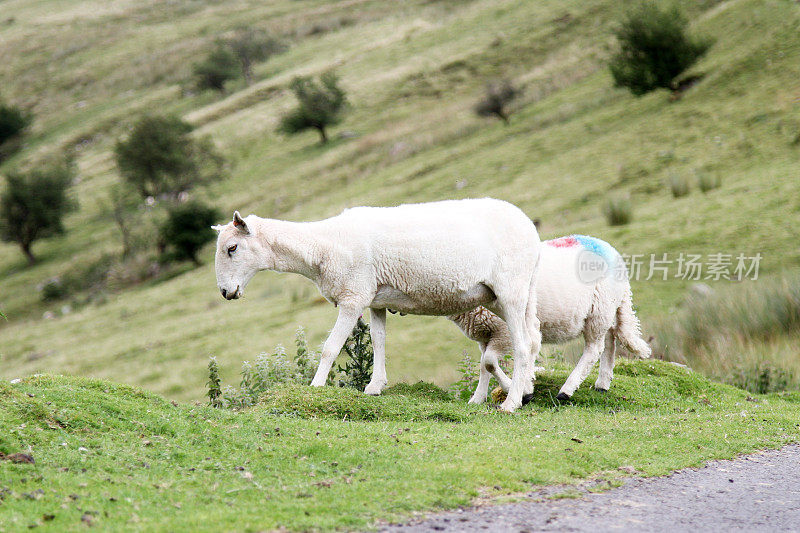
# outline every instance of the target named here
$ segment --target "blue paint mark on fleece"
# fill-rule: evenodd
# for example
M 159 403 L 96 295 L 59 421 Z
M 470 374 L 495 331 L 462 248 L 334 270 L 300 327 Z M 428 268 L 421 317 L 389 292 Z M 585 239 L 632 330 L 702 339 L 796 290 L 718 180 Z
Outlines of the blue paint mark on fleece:
M 603 258 L 612 269 L 615 265 L 618 254 L 612 246 L 606 242 L 600 239 L 583 235 L 571 235 L 584 248 Z

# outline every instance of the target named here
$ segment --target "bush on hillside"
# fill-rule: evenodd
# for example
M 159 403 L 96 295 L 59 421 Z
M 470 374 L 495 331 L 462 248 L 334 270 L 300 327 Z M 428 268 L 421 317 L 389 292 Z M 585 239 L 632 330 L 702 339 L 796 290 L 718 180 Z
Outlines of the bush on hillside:
M 521 91 L 513 86 L 509 80 L 505 80 L 498 82 L 492 82 L 487 84 L 483 98 L 475 105 L 474 109 L 477 115 L 484 117 L 492 116 L 496 116 L 508 125 L 509 119 L 509 114 L 508 105 L 521 94 Z
M 341 121 L 341 115 L 347 104 L 345 92 L 338 86 L 338 79 L 332 71 L 321 75 L 319 84 L 310 77 L 297 77 L 292 80 L 290 88 L 298 100 L 298 106 L 287 114 L 282 117 L 278 130 L 287 134 L 296 134 L 311 129 L 317 130 L 320 136 L 321 143 L 326 143 L 328 139 L 326 130 L 329 126 L 337 124 Z
M 719 176 L 715 174 L 711 174 L 706 172 L 702 172 L 697 175 L 698 186 L 701 191 L 705 193 L 720 187 L 721 185 L 721 181 Z
M 196 140 L 191 136 L 192 126 L 175 116 L 163 116 L 145 115 L 138 120 L 126 139 L 118 141 L 115 148 L 116 163 L 123 178 L 144 198 L 165 195 L 171 198 L 177 198 L 178 194 L 222 176 L 223 159 L 216 151 L 209 139 Z
M 119 232 L 122 245 L 122 259 L 128 258 L 138 246 L 138 233 L 137 229 L 141 227 L 140 213 L 139 209 L 142 205 L 141 198 L 126 184 L 113 184 L 108 193 L 108 198 L 102 207 L 103 211 L 113 220 Z
M 673 198 L 680 198 L 688 195 L 690 191 L 690 185 L 689 181 L 686 177 L 679 174 L 674 173 L 669 176 L 669 185 Z
M 619 45 L 619 50 L 611 59 L 610 68 L 616 86 L 626 87 L 634 94 L 639 96 L 658 88 L 676 89 L 675 81 L 677 77 L 704 55 L 710 46 L 710 41 L 702 39 L 694 39 L 687 35 L 688 22 L 677 7 L 663 9 L 653 3 L 641 3 L 629 12 L 615 32 Z
M 234 52 L 222 42 L 218 42 L 203 61 L 195 64 L 193 68 L 193 72 L 197 88 L 201 90 L 210 89 L 223 92 L 227 81 L 238 78 L 241 73 L 241 68 L 240 60 Z
M 626 197 L 609 198 L 604 209 L 609 225 L 614 226 L 625 225 L 631 222 L 632 218 L 632 205 L 630 199 Z
M 75 175 L 75 168 L 70 162 L 45 165 L 22 172 L 12 172 L 7 175 L 5 188 L 0 196 L 0 239 L 18 244 L 31 265 L 36 259 L 31 248 L 33 243 L 40 239 L 64 233 L 63 220 L 66 214 L 77 207 L 75 202 L 67 195 Z
M 191 201 L 170 208 L 166 219 L 161 229 L 161 237 L 167 248 L 172 249 L 176 260 L 188 259 L 197 265 L 201 264 L 196 253 L 206 244 L 216 239 L 216 234 L 211 227 L 221 216 L 220 212 L 215 208 L 206 205 L 198 201 Z
M 108 273 L 114 261 L 112 255 L 104 254 L 98 257 L 78 257 L 59 275 L 51 278 L 40 285 L 42 301 L 47 302 L 60 300 L 74 296 L 81 291 L 90 291 L 90 298 L 100 295 L 106 285 Z
M 244 28 L 238 28 L 233 36 L 227 40 L 227 44 L 238 60 L 242 75 L 248 84 L 252 83 L 252 67 L 254 63 L 267 61 L 271 56 L 286 51 L 286 45 L 263 29 Z
M 32 122 L 32 115 L 19 107 L 13 105 L 0 103 L 0 162 L 7 155 L 15 150 L 16 146 L 16 142 Z

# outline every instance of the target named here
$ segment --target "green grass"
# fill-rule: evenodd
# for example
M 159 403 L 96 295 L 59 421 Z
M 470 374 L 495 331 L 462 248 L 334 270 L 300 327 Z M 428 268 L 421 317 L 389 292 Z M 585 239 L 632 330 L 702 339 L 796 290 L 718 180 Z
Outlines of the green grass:
M 0 526 L 11 531 L 34 525 L 57 531 L 84 529 L 83 517 L 105 530 L 241 530 L 365 528 L 381 520 L 400 520 L 414 511 L 463 506 L 479 496 L 513 494 L 544 484 L 577 484 L 586 479 L 613 483 L 632 467 L 647 476 L 798 440 L 798 395 L 755 395 L 707 380 L 698 374 L 665 362 L 620 361 L 611 391 L 601 394 L 584 385 L 567 405 L 553 400 L 569 369 L 563 365 L 539 378 L 534 402 L 514 415 L 501 414 L 492 406 L 472 406 L 453 401 L 432 385 L 398 385 L 380 397 L 369 397 L 347 389 L 288 386 L 276 389 L 254 408 L 237 412 L 172 402 L 141 389 L 93 379 L 51 376 L 30 377 L 15 385 L 0 380 L 0 425 L 8 430 L 0 434 L 0 453 L 31 453 L 34 465 L 0 461 Z
M 622 9 L 611 0 L 578 1 L 366 2 L 203 2 L 150 6 L 125 1 L 110 7 L 85 0 L 46 5 L 28 0 L 14 1 L 14 24 L 0 25 L 0 37 L 14 53 L 0 67 L 6 99 L 32 106 L 37 118 L 25 150 L 1 166 L 0 173 L 39 153 L 76 145 L 81 178 L 75 192 L 82 208 L 66 220 L 67 236 L 34 244 L 42 262 L 31 269 L 15 247 L 0 243 L 0 305 L 10 321 L 0 323 L 0 375 L 11 378 L 44 371 L 121 380 L 181 400 L 202 398 L 206 357 L 219 356 L 224 380 L 231 381 L 241 362 L 290 339 L 297 325 L 305 326 L 312 346 L 322 342 L 337 313 L 306 280 L 268 272 L 255 277 L 244 300 L 223 303 L 215 287 L 211 246 L 201 253 L 207 265 L 162 280 L 92 298 L 78 294 L 71 313 L 61 316 L 62 303 L 43 303 L 36 287 L 49 278 L 80 269 L 122 249 L 114 227 L 99 207 L 117 177 L 110 149 L 140 111 L 156 109 L 179 113 L 215 142 L 231 161 L 230 178 L 202 192 L 221 209 L 299 220 L 319 219 L 354 205 L 489 196 L 510 200 L 541 221 L 543 238 L 578 232 L 602 237 L 627 254 L 763 253 L 762 276 L 769 277 L 800 268 L 800 251 L 792 224 L 800 207 L 798 132 L 800 113 L 795 87 L 800 75 L 800 14 L 793 2 L 750 0 L 685 4 L 694 34 L 712 36 L 716 43 L 690 73 L 706 76 L 674 103 L 664 91 L 637 98 L 614 87 L 605 65 L 611 28 Z M 209 93 L 181 96 L 192 65 L 219 34 L 245 22 L 268 27 L 289 40 L 290 50 L 255 68 L 256 82 L 248 88 L 233 84 L 222 98 Z M 391 381 L 427 379 L 443 385 L 456 380 L 456 363 L 464 349 L 478 351 L 442 318 L 393 317 L 389 323 L 387 364 Z M 294 102 L 286 88 L 293 75 L 318 73 L 335 67 L 354 107 L 323 148 L 312 133 L 288 139 L 275 133 L 276 121 Z M 681 306 L 691 281 L 635 281 L 633 295 L 647 334 Z M 475 117 L 472 108 L 488 78 L 508 77 L 526 90 L 509 126 Z M 671 174 L 707 173 L 722 177 L 720 188 L 674 200 L 664 183 Z M 629 196 L 635 214 L 628 225 L 610 227 L 602 211 L 607 200 Z M 46 310 L 57 314 L 54 320 L 41 319 Z

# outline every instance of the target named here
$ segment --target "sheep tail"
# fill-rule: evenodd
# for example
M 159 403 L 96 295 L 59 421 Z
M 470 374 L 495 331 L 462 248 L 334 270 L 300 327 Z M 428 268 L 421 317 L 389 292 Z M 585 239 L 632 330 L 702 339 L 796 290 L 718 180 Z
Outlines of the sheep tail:
M 649 345 L 642 337 L 640 323 L 633 308 L 630 287 L 627 292 L 620 305 L 617 310 L 617 323 L 614 332 L 616 338 L 626 349 L 639 358 L 645 359 L 651 357 L 651 349 Z

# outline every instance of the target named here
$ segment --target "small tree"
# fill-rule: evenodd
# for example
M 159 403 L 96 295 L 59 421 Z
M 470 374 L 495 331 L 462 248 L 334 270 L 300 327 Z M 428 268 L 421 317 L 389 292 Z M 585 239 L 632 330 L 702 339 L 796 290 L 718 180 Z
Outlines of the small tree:
M 63 233 L 64 229 L 62 223 L 64 216 L 77 206 L 69 197 L 68 192 L 74 178 L 74 167 L 68 163 L 40 167 L 26 172 L 8 173 L 5 189 L 0 197 L 0 238 L 5 241 L 17 243 L 31 265 L 37 261 L 30 248 L 36 240 Z
M 208 139 L 197 140 L 191 137 L 192 126 L 174 116 L 148 116 L 143 117 L 136 123 L 127 139 L 118 141 L 115 151 L 117 165 L 123 178 L 145 198 L 149 196 L 156 197 L 163 194 L 173 198 L 196 185 L 205 183 L 221 176 L 223 161 Z
M 209 406 L 216 408 L 221 408 L 223 405 L 222 399 L 221 382 L 219 374 L 218 364 L 216 358 L 212 356 L 209 360 L 208 367 L 209 378 L 207 385 L 208 390 L 207 395 L 209 399 Z
M 271 56 L 282 52 L 286 49 L 286 45 L 263 29 L 242 28 L 238 28 L 234 35 L 227 43 L 233 53 L 238 59 L 240 66 L 242 75 L 245 79 L 248 85 L 252 82 L 252 67 L 254 63 L 266 61 Z
M 348 357 L 345 362 L 344 366 L 339 366 L 337 370 L 343 374 L 342 384 L 362 391 L 371 380 L 374 356 L 369 327 L 360 317 L 353 331 L 341 350 L 346 353 Z
M 123 249 L 122 255 L 123 259 L 130 256 L 134 248 L 134 228 L 137 218 L 137 207 L 142 203 L 135 191 L 131 190 L 126 184 L 117 183 L 110 188 L 107 201 L 102 205 L 103 209 L 116 225 L 121 237 Z
M 12 142 L 18 140 L 25 130 L 32 123 L 32 115 L 17 106 L 0 103 L 0 162 L 4 157 L 4 155 L 12 151 L 14 147 L 11 147 Z
M 201 264 L 196 254 L 202 246 L 215 239 L 216 233 L 210 228 L 221 215 L 217 210 L 198 201 L 191 201 L 173 207 L 169 210 L 167 218 L 162 227 L 161 236 L 167 246 L 173 249 L 177 259 L 189 259 L 197 265 Z
M 202 62 L 195 64 L 193 69 L 196 85 L 200 90 L 211 89 L 222 92 L 226 82 L 232 79 L 236 79 L 240 74 L 240 64 L 239 60 L 234 52 L 222 42 L 218 42 L 208 55 Z
M 326 127 L 340 123 L 342 113 L 347 103 L 345 92 L 338 85 L 338 79 L 333 72 L 327 72 L 320 77 L 321 85 L 309 77 L 295 77 L 289 87 L 294 93 L 298 101 L 298 107 L 291 111 L 281 119 L 279 131 L 288 134 L 295 134 L 310 129 L 315 129 L 319 132 L 322 144 L 327 142 Z
M 476 104 L 474 108 L 477 115 L 484 117 L 495 115 L 507 124 L 509 120 L 507 106 L 511 102 L 521 94 L 521 91 L 513 86 L 507 79 L 500 82 L 492 82 L 487 84 L 484 97 Z
M 615 85 L 629 88 L 632 93 L 638 96 L 658 88 L 666 88 L 675 89 L 675 78 L 704 55 L 712 42 L 702 39 L 692 39 L 685 33 L 689 23 L 677 7 L 663 10 L 653 3 L 640 3 L 640 5 L 628 13 L 615 33 L 621 49 L 611 58 L 610 69 L 615 81 Z

